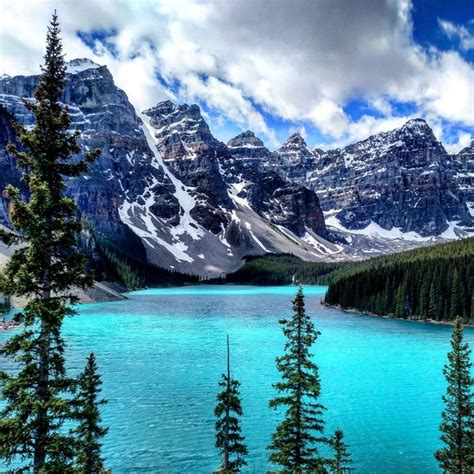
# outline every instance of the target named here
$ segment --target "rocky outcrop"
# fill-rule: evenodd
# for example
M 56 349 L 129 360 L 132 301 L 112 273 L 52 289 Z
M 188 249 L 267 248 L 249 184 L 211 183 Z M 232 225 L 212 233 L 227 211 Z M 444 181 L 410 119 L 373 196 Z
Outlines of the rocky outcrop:
M 262 182 L 262 191 L 257 192 L 256 183 L 252 187 L 252 205 L 244 205 L 233 193 L 232 185 L 239 177 L 230 178 L 230 164 L 233 158 L 227 146 L 214 138 L 196 105 L 176 105 L 167 100 L 138 115 L 124 92 L 117 88 L 108 69 L 83 58 L 69 62 L 67 80 L 63 101 L 69 108 L 72 119 L 71 130 L 80 129 L 83 150 L 100 148 L 103 152 L 85 175 L 68 181 L 67 193 L 75 199 L 88 233 L 92 231 L 119 251 L 137 259 L 143 259 L 166 268 L 205 275 L 224 272 L 239 267 L 241 256 L 271 252 L 292 252 L 311 259 L 322 258 L 322 254 L 297 237 L 307 229 L 324 231 L 324 223 L 316 222 L 321 216 L 317 198 L 310 190 L 295 189 L 275 175 L 275 184 L 255 176 L 254 183 Z M 15 138 L 10 123 L 12 117 L 26 125 L 31 125 L 34 118 L 23 104 L 22 97 L 31 98 L 38 83 L 39 76 L 1 77 L 0 82 L 0 102 L 5 108 L 0 111 L 0 184 L 3 188 L 7 182 L 19 184 L 20 173 L 4 150 L 5 144 Z M 8 226 L 8 200 L 4 197 L 0 209 L 1 221 Z M 89 237 L 85 246 L 94 251 Z M 265 195 L 261 204 L 259 195 Z
M 314 170 L 317 154 L 308 147 L 302 136 L 298 133 L 293 133 L 286 141 L 280 149 L 276 150 L 275 157 L 270 166 L 282 173 L 291 180 L 298 183 L 307 185 L 308 181 L 308 173 Z
M 467 228 L 471 221 L 464 200 L 472 197 L 472 146 L 455 157 L 448 156 L 424 121 L 414 119 L 400 129 L 373 137 L 345 148 L 329 151 L 311 150 L 299 134 L 292 135 L 279 150 L 271 153 L 251 131 L 243 132 L 225 145 L 213 136 L 197 105 L 175 104 L 169 101 L 162 102 L 140 114 L 136 112 L 125 93 L 117 88 L 108 69 L 85 59 L 70 61 L 63 101 L 69 108 L 72 119 L 71 130 L 80 129 L 83 150 L 102 149 L 101 155 L 86 174 L 68 181 L 67 193 L 75 199 L 86 230 L 81 238 L 87 251 L 94 253 L 94 235 L 125 255 L 170 269 L 207 276 L 231 271 L 239 266 L 243 256 L 269 253 L 292 253 L 308 260 L 341 259 L 379 254 L 419 245 L 451 229 L 450 237 L 456 237 L 453 225 Z M 13 118 L 25 125 L 33 124 L 33 117 L 23 104 L 22 97 L 31 98 L 38 83 L 38 76 L 0 76 L 0 168 L 0 190 L 9 182 L 21 187 L 21 174 L 5 150 L 5 143 L 16 140 L 11 123 Z M 0 202 L 0 224 L 8 226 L 8 198 L 4 193 Z M 371 235 L 366 231 L 376 225 L 383 235 Z M 346 236 L 350 245 L 345 245 L 336 236 Z M 328 232 L 322 210 L 327 212 Z
M 16 165 L 15 159 L 7 153 L 6 148 L 7 144 L 11 143 L 19 146 L 13 126 L 14 116 L 6 109 L 0 105 L 0 179 L 3 183 L 12 185 L 22 190 L 23 198 L 27 197 L 25 187 L 21 180 L 21 174 Z M 4 226 L 11 227 L 8 212 L 10 204 L 10 200 L 7 194 L 4 190 L 5 186 L 0 189 L 0 224 Z
M 221 164 L 225 176 L 232 188 L 236 198 L 243 200 L 253 209 L 263 217 L 275 224 L 287 228 L 300 237 L 304 237 L 309 230 L 320 236 L 327 237 L 327 233 L 323 215 L 315 192 L 307 188 L 281 176 L 271 166 L 274 156 L 268 149 L 264 147 L 263 142 L 250 131 L 246 131 L 229 141 L 227 145 L 233 159 L 223 160 Z
M 140 127 L 141 122 L 137 116 L 125 93 L 116 87 L 108 69 L 84 59 L 72 61 L 68 66 L 67 82 L 64 94 L 63 101 L 69 108 L 72 120 L 71 130 L 79 129 L 81 133 L 81 144 L 84 150 L 101 149 L 100 158 L 92 164 L 88 173 L 80 178 L 69 180 L 67 191 L 77 202 L 83 218 L 99 233 L 121 245 L 135 249 L 140 246 L 139 241 L 131 242 L 129 229 L 123 224 L 118 211 L 119 205 L 127 194 L 133 199 L 143 191 L 142 176 L 152 172 L 163 179 L 163 173 L 150 167 L 152 156 Z M 24 106 L 22 97 L 31 98 L 39 80 L 39 76 L 18 76 L 0 78 L 0 103 L 19 121 L 25 125 L 33 124 L 33 115 Z M 6 178 L 2 175 L 2 182 L 7 182 Z
M 414 232 L 423 237 L 441 235 L 453 222 L 462 227 L 471 225 L 471 220 L 450 158 L 425 121 L 421 119 L 409 120 L 403 127 L 393 131 L 379 134 L 344 148 L 329 151 L 318 156 L 314 163 L 313 170 L 308 177 L 308 183 L 317 192 L 324 210 L 335 213 L 341 225 L 347 229 L 363 229 L 373 222 L 385 230 L 398 229 L 403 233 Z
M 461 150 L 457 155 L 452 156 L 455 168 L 455 178 L 459 185 L 460 189 L 464 195 L 467 205 L 472 216 L 474 217 L 474 140 L 472 140 L 470 145 Z
M 199 107 L 195 105 L 176 105 L 169 101 L 165 101 L 143 113 L 149 117 L 157 147 L 167 168 L 187 187 L 196 203 L 189 213 L 197 222 L 215 234 L 219 233 L 228 221 L 224 209 L 230 209 L 234 206 L 227 193 L 227 187 L 219 170 L 219 156 L 226 155 L 227 151 L 224 145 L 213 137 L 207 124 L 201 116 Z

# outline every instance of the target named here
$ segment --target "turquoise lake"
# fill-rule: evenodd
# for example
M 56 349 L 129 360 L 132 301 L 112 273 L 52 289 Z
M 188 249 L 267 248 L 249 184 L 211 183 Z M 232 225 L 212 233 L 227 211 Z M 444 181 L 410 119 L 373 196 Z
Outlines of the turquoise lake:
M 72 372 L 81 370 L 87 353 L 95 351 L 103 379 L 103 394 L 110 401 L 103 409 L 104 424 L 111 428 L 104 442 L 104 454 L 113 473 L 208 473 L 218 467 L 220 459 L 214 447 L 214 408 L 219 378 L 225 368 L 226 334 L 230 335 L 233 375 L 240 380 L 244 413 L 243 430 L 249 449 L 248 466 L 243 472 L 264 473 L 269 467 L 266 447 L 281 414 L 268 408 L 268 400 L 275 394 L 271 384 L 279 379 L 274 361 L 283 351 L 284 340 L 278 320 L 291 315 L 291 300 L 297 290 L 293 287 L 196 286 L 190 287 L 136 291 L 123 301 L 80 305 L 78 316 L 65 321 L 64 332 L 68 347 L 68 361 Z M 432 453 L 440 446 L 438 428 L 445 386 L 442 371 L 448 349 L 451 327 L 349 314 L 321 306 L 320 301 L 325 291 L 325 287 L 304 287 L 307 311 L 321 334 L 313 348 L 314 358 L 319 365 L 322 388 L 322 401 L 327 409 L 325 416 L 328 434 L 338 427 L 343 429 L 358 473 L 426 473 L 439 472 Z M 474 330 L 465 329 L 466 339 L 473 345 Z M 8 333 L 2 333 L 0 341 L 8 338 Z

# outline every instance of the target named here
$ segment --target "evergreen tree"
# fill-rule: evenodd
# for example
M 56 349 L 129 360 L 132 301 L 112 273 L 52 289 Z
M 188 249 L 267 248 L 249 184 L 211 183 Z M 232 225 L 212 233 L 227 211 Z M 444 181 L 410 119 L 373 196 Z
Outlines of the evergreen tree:
M 29 189 L 29 202 L 22 201 L 18 190 L 10 186 L 6 189 L 12 201 L 10 219 L 16 232 L 1 232 L 0 237 L 5 244 L 21 244 L 7 264 L 0 281 L 0 291 L 10 295 L 26 297 L 28 301 L 23 310 L 15 315 L 15 321 L 25 327 L 22 332 L 13 336 L 1 349 L 1 354 L 13 359 L 19 368 L 16 373 L 1 373 L 2 393 L 5 404 L 0 416 L 0 457 L 8 463 L 19 458 L 26 463 L 25 469 L 35 472 L 69 472 L 73 455 L 71 438 L 63 429 L 63 422 L 71 414 L 68 393 L 73 389 L 73 381 L 66 376 L 64 364 L 64 344 L 61 334 L 61 327 L 64 317 L 75 313 L 70 304 L 77 302 L 70 292 L 72 286 L 84 286 L 90 283 L 90 278 L 84 274 L 85 257 L 74 249 L 80 224 L 75 220 L 75 203 L 64 195 L 66 178 L 77 176 L 86 170 L 88 163 L 97 157 L 98 151 L 88 154 L 84 160 L 72 160 L 72 155 L 81 152 L 77 142 L 79 134 L 67 132 L 71 122 L 68 110 L 59 103 L 64 90 L 66 69 L 63 57 L 58 19 L 55 12 L 48 28 L 45 61 L 39 83 L 34 95 L 36 101 L 25 101 L 25 106 L 35 115 L 35 125 L 28 129 L 17 123 L 15 127 L 22 150 L 10 144 L 7 151 L 16 157 L 18 165 L 24 172 L 23 178 Z
M 331 445 L 335 453 L 334 457 L 331 461 L 331 469 L 334 474 L 341 474 L 355 470 L 349 466 L 353 463 L 351 457 L 348 451 L 348 446 L 345 444 L 343 432 L 341 430 L 337 429 L 331 439 Z
M 101 455 L 101 438 L 107 433 L 108 429 L 101 426 L 101 417 L 99 409 L 100 405 L 106 404 L 106 400 L 99 399 L 101 388 L 101 379 L 97 371 L 97 366 L 95 356 L 92 352 L 87 359 L 86 367 L 79 377 L 78 382 L 77 393 L 73 401 L 74 413 L 74 417 L 79 423 L 73 433 L 76 440 L 76 466 L 82 474 L 97 474 L 105 472 L 103 462 Z
M 452 284 L 450 304 L 450 313 L 451 319 L 455 319 L 458 314 L 461 314 L 460 287 L 459 272 L 455 269 L 454 269 L 451 280 L 452 280 Z
M 394 314 L 399 317 L 427 317 L 438 320 L 454 320 L 458 315 L 468 322 L 473 322 L 474 258 L 474 237 L 448 243 L 409 251 L 359 262 L 348 264 L 332 272 L 328 290 L 325 296 L 325 303 L 331 305 L 339 305 L 343 308 L 350 308 L 382 314 Z
M 419 296 L 419 305 L 417 313 L 424 319 L 428 318 L 429 308 L 429 289 L 430 287 L 428 279 L 424 279 L 420 289 Z
M 215 409 L 215 413 L 217 420 L 215 425 L 216 433 L 216 446 L 221 452 L 223 459 L 222 465 L 217 472 L 227 474 L 238 473 L 243 465 L 246 465 L 245 456 L 247 453 L 247 448 L 244 442 L 245 438 L 242 436 L 239 418 L 243 413 L 241 405 L 240 396 L 238 388 L 240 384 L 237 380 L 231 377 L 230 364 L 230 357 L 229 338 L 227 335 L 227 373 L 222 375 L 222 380 L 218 383 L 224 390 L 217 395 L 217 405 Z
M 320 394 L 320 384 L 317 365 L 311 361 L 310 348 L 317 338 L 318 334 L 305 310 L 303 290 L 300 286 L 293 301 L 293 317 L 289 320 L 282 320 L 283 332 L 287 339 L 285 346 L 286 353 L 276 359 L 277 368 L 281 374 L 283 380 L 273 385 L 281 395 L 270 401 L 270 407 L 277 408 L 281 406 L 286 407 L 285 418 L 277 427 L 272 437 L 272 441 L 269 447 L 271 451 L 270 461 L 283 467 L 283 472 L 299 473 L 308 472 L 325 472 L 325 459 L 319 455 L 317 443 L 328 443 L 323 437 L 324 423 L 322 417 L 324 408 L 318 401 Z
M 435 456 L 444 472 L 456 474 L 470 474 L 474 465 L 474 443 L 473 380 L 470 372 L 472 364 L 470 357 L 471 353 L 468 343 L 463 343 L 463 330 L 461 319 L 457 318 L 454 324 L 451 342 L 452 351 L 448 353 L 448 363 L 443 370 L 448 386 L 446 394 L 443 398 L 445 408 L 442 414 L 442 422 L 440 426 L 442 442 L 446 445 L 436 452 Z
M 433 319 L 439 319 L 440 314 L 439 316 L 438 300 L 435 289 L 435 283 L 433 282 L 430 287 L 429 298 L 429 306 L 428 313 L 430 318 Z

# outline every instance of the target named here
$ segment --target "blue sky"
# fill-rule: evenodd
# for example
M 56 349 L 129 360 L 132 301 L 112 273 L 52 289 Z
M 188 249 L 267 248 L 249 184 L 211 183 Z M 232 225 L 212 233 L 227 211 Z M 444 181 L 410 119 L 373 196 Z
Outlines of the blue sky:
M 63 29 L 64 45 L 68 58 L 87 57 L 108 66 L 119 86 L 124 89 L 137 110 L 143 110 L 164 99 L 199 104 L 215 136 L 224 141 L 246 129 L 253 129 L 270 148 L 277 148 L 292 132 L 300 131 L 310 146 L 334 147 L 353 142 L 378 132 L 392 129 L 417 116 L 425 118 L 451 152 L 468 144 L 474 133 L 474 2 L 467 0 L 308 0 L 235 0 L 231 2 L 220 0 L 142 0 L 84 0 L 78 3 L 67 0 L 45 0 L 38 2 L 18 1 L 5 4 L 0 21 L 0 42 L 4 46 L 0 60 L 0 73 L 19 74 L 35 73 L 41 60 L 44 32 L 51 10 L 57 8 Z

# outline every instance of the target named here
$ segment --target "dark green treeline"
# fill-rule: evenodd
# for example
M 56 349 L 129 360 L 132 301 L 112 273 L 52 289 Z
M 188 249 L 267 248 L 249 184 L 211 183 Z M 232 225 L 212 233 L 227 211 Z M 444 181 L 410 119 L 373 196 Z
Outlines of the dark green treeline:
M 474 318 L 473 291 L 474 285 L 474 237 L 454 242 L 397 254 L 356 264 L 339 273 L 330 284 L 325 300 L 326 304 L 339 305 L 345 309 L 350 308 L 382 315 L 386 314 L 404 318 L 428 319 L 450 321 L 459 316 L 466 322 L 472 322 Z

